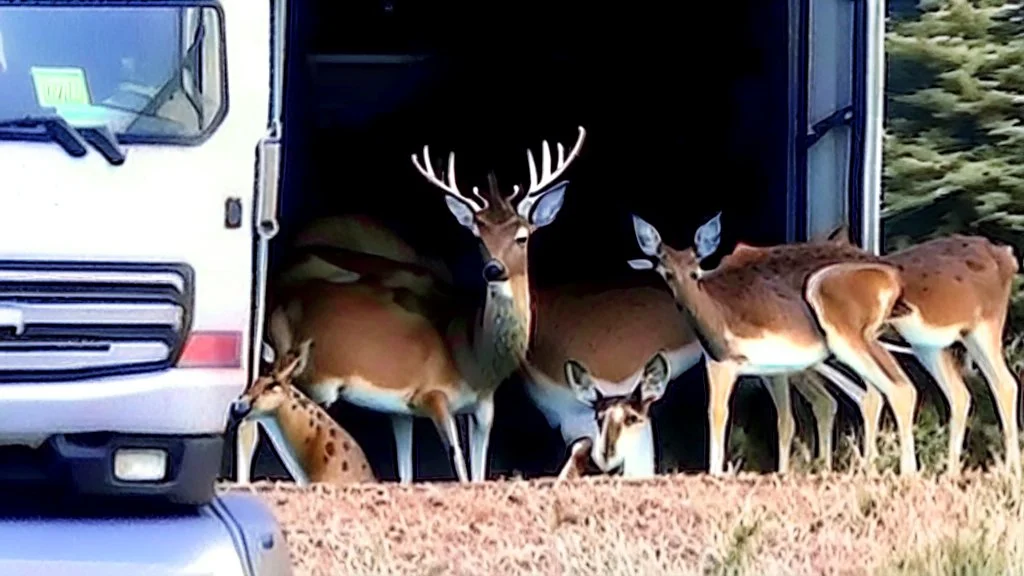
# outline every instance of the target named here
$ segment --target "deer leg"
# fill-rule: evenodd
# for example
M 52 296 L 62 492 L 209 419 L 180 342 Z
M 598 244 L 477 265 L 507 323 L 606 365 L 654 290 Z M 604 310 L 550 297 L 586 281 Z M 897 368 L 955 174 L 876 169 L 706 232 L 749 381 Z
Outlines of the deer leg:
M 788 377 L 784 375 L 774 375 L 764 379 L 771 396 L 777 412 L 778 450 L 778 472 L 783 475 L 789 471 L 789 459 L 792 447 L 792 443 L 795 432 L 795 422 L 793 417 L 789 383 Z
M 945 396 L 950 407 L 948 458 L 946 470 L 947 474 L 958 475 L 961 470 L 961 458 L 966 428 L 966 423 L 971 404 L 971 397 L 948 348 L 930 348 L 913 346 L 914 354 L 934 379 Z
M 860 406 L 860 410 L 863 422 L 863 456 L 867 472 L 872 473 L 876 471 L 878 453 L 877 448 L 881 417 L 884 404 L 884 397 L 875 386 L 868 386 Z
M 558 482 L 581 477 L 584 473 L 586 469 L 586 465 L 593 445 L 592 439 L 584 437 L 574 442 L 571 446 L 569 456 L 557 479 Z
M 824 383 L 816 373 L 806 372 L 803 377 L 794 379 L 793 384 L 797 390 L 810 404 L 816 422 L 817 432 L 817 455 L 825 471 L 831 471 L 833 466 L 833 434 L 838 406 L 838 402 L 827 390 Z
M 470 443 L 470 456 L 471 476 L 472 482 L 478 482 L 486 479 L 489 440 L 494 418 L 494 403 L 493 396 L 486 396 L 478 401 L 472 414 L 469 431 Z
M 888 370 L 881 367 L 887 358 L 893 363 L 887 368 L 901 370 L 888 353 L 874 342 L 851 338 L 843 341 L 836 337 L 833 350 L 839 359 L 865 376 L 868 381 L 879 389 L 892 408 L 896 420 L 901 450 L 900 467 L 901 474 L 915 474 L 917 469 L 913 430 L 914 417 L 918 392 L 910 382 L 898 383 L 887 377 Z M 865 422 L 865 455 L 872 461 L 875 448 L 877 422 Z
M 1019 477 L 1021 473 L 1021 461 L 1017 422 L 1018 418 L 1018 391 L 1019 385 L 1006 363 L 1002 353 L 1001 330 L 997 330 L 988 322 L 980 324 L 965 336 L 964 342 L 970 355 L 980 368 L 992 392 L 999 414 L 1003 430 L 1006 464 L 1010 471 Z
M 240 484 L 249 484 L 251 480 L 252 465 L 259 439 L 259 426 L 257 421 L 253 420 L 243 420 L 238 425 L 236 435 L 236 465 L 235 470 L 236 482 Z
M 876 341 L 875 337 L 889 315 L 901 292 L 896 273 L 886 267 L 871 264 L 844 263 L 828 266 L 810 276 L 804 295 L 816 315 L 830 350 L 836 358 L 854 370 L 868 383 L 879 389 L 891 406 L 896 420 L 901 447 L 900 472 L 907 475 L 916 473 L 917 467 L 913 430 L 917 399 L 917 390 L 893 356 Z
M 738 373 L 738 366 L 732 362 L 718 362 L 710 359 L 706 361 L 709 390 L 709 473 L 713 475 L 720 475 L 724 473 L 724 468 L 727 426 L 729 415 L 729 403 Z
M 410 484 L 413 479 L 413 438 L 414 424 L 413 417 L 405 414 L 392 414 L 391 419 L 396 448 L 397 470 L 400 484 Z
M 859 409 L 863 422 L 863 458 L 867 472 L 874 472 L 877 454 L 877 435 L 882 408 L 884 404 L 882 395 L 874 386 L 868 385 L 866 389 L 862 388 L 843 373 L 835 368 L 825 363 L 819 363 L 813 370 L 835 384 Z
M 456 422 L 449 408 L 448 401 L 443 392 L 432 390 L 420 396 L 419 404 L 423 411 L 429 415 L 436 427 L 449 452 L 459 482 L 465 483 L 469 480 L 466 466 L 465 457 L 462 449 Z

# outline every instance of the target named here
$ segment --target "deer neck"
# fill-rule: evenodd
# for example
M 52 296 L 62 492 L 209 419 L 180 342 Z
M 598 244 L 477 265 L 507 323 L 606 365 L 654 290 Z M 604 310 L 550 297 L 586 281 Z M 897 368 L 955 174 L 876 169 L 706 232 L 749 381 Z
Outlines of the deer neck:
M 720 304 L 707 290 L 703 281 L 686 278 L 680 281 L 675 296 L 681 307 L 681 312 L 692 327 L 704 351 L 714 359 L 721 359 L 725 353 L 726 349 L 724 338 L 726 325 L 724 313 Z
M 300 472 L 308 477 L 309 471 L 313 469 L 311 459 L 317 455 L 313 453 L 313 448 L 318 445 L 317 437 L 330 423 L 321 415 L 318 419 L 318 415 L 307 407 L 312 402 L 304 398 L 299 401 L 293 400 L 284 403 L 272 414 L 265 418 L 268 432 L 274 439 L 280 456 L 294 477 Z M 302 400 L 309 404 L 302 404 Z
M 622 476 L 628 478 L 645 478 L 654 477 L 656 470 L 655 463 L 654 440 L 651 421 L 649 419 L 638 434 L 633 435 L 628 446 L 624 447 L 627 451 L 622 467 Z
M 480 367 L 485 373 L 485 377 L 496 385 L 518 370 L 525 357 L 528 344 L 531 324 L 531 310 L 528 275 L 524 273 L 510 278 L 507 283 L 487 286 L 484 305 L 481 311 L 473 344 L 480 362 Z

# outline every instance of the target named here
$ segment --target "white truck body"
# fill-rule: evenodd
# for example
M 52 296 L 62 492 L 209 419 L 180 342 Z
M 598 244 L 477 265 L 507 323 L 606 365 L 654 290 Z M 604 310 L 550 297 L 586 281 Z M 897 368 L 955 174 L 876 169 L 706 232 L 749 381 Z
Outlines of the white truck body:
M 0 216 L 0 260 L 12 262 L 70 262 L 64 274 L 70 274 L 79 262 L 188 264 L 194 272 L 194 304 L 191 311 L 192 333 L 235 333 L 240 346 L 237 366 L 173 368 L 117 376 L 49 382 L 6 382 L 0 386 L 0 441 L 39 441 L 52 433 L 91 432 L 99 429 L 143 433 L 180 434 L 223 433 L 229 404 L 246 386 L 252 313 L 253 173 L 257 145 L 266 132 L 270 90 L 269 68 L 264 64 L 270 59 L 269 12 L 227 0 L 220 3 L 231 28 L 225 39 L 229 96 L 226 116 L 209 138 L 197 145 L 125 144 L 126 162 L 117 167 L 92 150 L 81 158 L 72 158 L 54 142 L 0 141 L 0 197 L 5 208 Z M 238 198 L 242 211 L 240 227 L 229 230 L 223 223 L 226 199 Z M 10 310 L 22 310 L 21 317 L 31 326 L 32 313 L 25 305 L 0 299 L 0 326 L 11 322 Z M 72 304 L 51 313 L 59 321 L 78 312 Z M 0 33 L 6 8 L 0 8 Z M 6 47 L 7 60 L 13 58 L 11 45 Z M 88 272 L 71 282 L 89 280 Z M 4 369 L 4 353 L 0 350 L 0 369 Z
M 57 435 L 103 433 L 133 437 L 136 445 L 146 445 L 145 435 L 223 438 L 230 405 L 249 382 L 254 308 L 255 189 L 254 168 L 271 120 L 271 11 L 241 0 L 132 2 L 99 0 L 92 2 L 0 3 L 0 199 L 4 208 L 0 218 L 0 446 L 23 445 L 38 448 Z M 85 145 L 77 156 L 51 136 L 51 118 L 63 118 Z M 112 160 L 86 137 L 105 127 L 117 135 L 123 162 Z M 178 123 L 149 118 L 130 124 L 164 84 L 176 87 L 157 113 Z M 189 109 L 188 97 L 195 97 L 204 108 Z M 176 81 L 173 72 L 189 63 Z

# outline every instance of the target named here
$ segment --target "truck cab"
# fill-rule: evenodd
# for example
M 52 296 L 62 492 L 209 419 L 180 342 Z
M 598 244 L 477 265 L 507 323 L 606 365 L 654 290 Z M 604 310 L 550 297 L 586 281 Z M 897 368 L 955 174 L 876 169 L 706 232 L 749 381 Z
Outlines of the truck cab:
M 203 0 L 103 1 L 0 2 L 0 191 L 5 208 L 0 225 L 0 480 L 51 484 L 82 494 L 149 496 L 180 504 L 203 504 L 213 499 L 231 401 L 247 386 L 251 368 L 248 356 L 252 325 L 253 167 L 270 123 L 270 13 L 233 3 Z
M 230 404 L 249 382 L 253 263 L 252 252 L 253 163 L 270 123 L 269 14 L 232 2 L 187 0 L 0 2 L 0 192 L 5 207 L 0 228 L 0 485 L 0 574 L 160 574 L 289 575 L 291 570 L 286 541 L 270 509 L 255 494 L 216 494 Z M 233 25 L 229 37 L 224 26 L 230 11 Z

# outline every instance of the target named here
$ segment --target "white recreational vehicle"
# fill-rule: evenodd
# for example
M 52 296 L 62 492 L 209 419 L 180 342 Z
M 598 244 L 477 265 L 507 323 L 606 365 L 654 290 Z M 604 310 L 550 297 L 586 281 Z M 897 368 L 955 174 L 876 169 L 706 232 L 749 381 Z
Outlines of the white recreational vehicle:
M 725 210 L 731 233 L 764 241 L 796 241 L 848 222 L 862 245 L 878 250 L 883 4 L 878 0 L 778 0 L 689 9 L 688 15 L 655 14 L 661 8 L 597 8 L 583 3 L 495 5 L 493 13 L 481 14 L 479 6 L 399 0 L 312 1 L 186 0 L 0 1 L 0 307 L 0 439 L 13 476 L 51 479 L 87 493 L 158 495 L 182 502 L 206 502 L 221 468 L 229 408 L 259 368 L 267 274 L 274 266 L 276 238 L 287 238 L 313 213 L 349 201 L 362 208 L 389 204 L 396 219 L 435 218 L 422 229 L 457 228 L 435 193 L 387 196 L 404 187 L 422 185 L 407 159 L 427 143 L 465 150 L 486 130 L 510 133 L 509 158 L 480 155 L 480 171 L 503 161 L 521 176 L 527 172 L 520 144 L 586 124 L 590 137 L 560 223 L 565 249 L 548 249 L 537 266 L 556 271 L 567 256 L 614 249 L 616 231 L 594 233 L 594 222 L 611 222 L 626 204 L 678 215 L 682 238 L 712 211 Z M 710 22 L 723 52 L 702 51 L 697 30 Z M 493 126 L 472 121 L 473 114 L 492 114 Z

